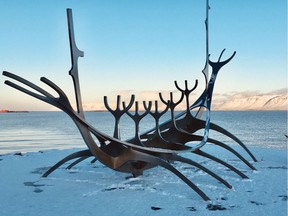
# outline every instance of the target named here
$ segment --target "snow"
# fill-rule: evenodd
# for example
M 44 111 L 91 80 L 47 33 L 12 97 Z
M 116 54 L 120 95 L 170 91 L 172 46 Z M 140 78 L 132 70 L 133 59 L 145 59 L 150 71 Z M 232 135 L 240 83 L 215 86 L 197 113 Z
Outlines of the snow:
M 0 216 L 18 216 L 22 215 L 37 216 L 59 215 L 63 216 L 70 215 L 99 215 L 103 216 L 110 215 L 136 216 L 143 215 L 211 215 L 231 216 L 236 215 L 278 215 L 276 216 L 287 215 L 287 154 L 286 150 L 262 148 L 250 148 L 259 161 L 251 163 L 256 167 L 257 171 L 252 170 L 227 151 L 216 146 L 206 145 L 204 150 L 232 164 L 246 174 L 250 179 L 243 179 L 223 166 L 207 159 L 190 153 L 183 155 L 195 160 L 216 172 L 233 186 L 232 190 L 227 188 L 205 173 L 184 163 L 174 163 L 173 165 L 198 186 L 210 197 L 212 201 L 204 201 L 191 189 L 171 172 L 160 167 L 145 171 L 143 175 L 135 178 L 128 174 L 117 172 L 106 167 L 99 162 L 90 163 L 92 158 L 85 160 L 70 170 L 66 170 L 64 165 L 46 178 L 41 177 L 42 173 L 63 157 L 80 149 L 56 150 L 49 150 L 42 152 L 31 152 L 23 154 L 6 154 L 0 156 L 0 183 L 1 187 L 0 202 Z M 238 146 L 232 146 L 249 160 L 251 159 Z

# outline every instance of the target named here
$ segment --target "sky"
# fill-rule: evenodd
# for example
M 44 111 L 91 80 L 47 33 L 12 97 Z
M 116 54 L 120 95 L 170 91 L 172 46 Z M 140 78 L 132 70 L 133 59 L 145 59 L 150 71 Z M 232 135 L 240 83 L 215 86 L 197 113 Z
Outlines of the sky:
M 136 94 L 136 100 L 156 100 L 160 91 L 167 95 L 170 91 L 175 91 L 174 80 L 178 82 L 180 86 L 184 86 L 184 80 L 188 80 L 190 88 L 194 85 L 195 78 L 200 82 L 194 96 L 203 92 L 204 84 L 204 78 L 201 72 L 206 61 L 205 32 L 206 0 L 200 0 L 90 0 L 51 0 L 47 1 L 31 0 L 0 0 L 0 70 L 14 73 L 50 91 L 50 89 L 41 83 L 40 77 L 44 76 L 57 84 L 66 93 L 73 103 L 75 103 L 72 80 L 68 73 L 71 67 L 66 12 L 66 8 L 71 8 L 73 12 L 74 28 L 77 46 L 80 50 L 84 51 L 84 58 L 79 58 L 79 73 L 82 98 L 86 108 L 103 109 L 103 96 L 108 96 L 109 103 L 113 104 L 118 94 L 125 100 L 129 100 L 130 94 Z M 209 23 L 209 51 L 211 60 L 216 62 L 224 47 L 226 50 L 221 60 L 227 59 L 236 50 L 236 55 L 233 60 L 222 68 L 217 79 L 215 87 L 215 95 L 224 95 L 242 92 L 258 92 L 267 93 L 280 89 L 287 88 L 287 0 L 281 0 L 274 1 L 268 0 L 210 0 Z M 53 108 L 4 84 L 7 78 L 0 75 L 0 109 L 19 110 L 53 110 Z

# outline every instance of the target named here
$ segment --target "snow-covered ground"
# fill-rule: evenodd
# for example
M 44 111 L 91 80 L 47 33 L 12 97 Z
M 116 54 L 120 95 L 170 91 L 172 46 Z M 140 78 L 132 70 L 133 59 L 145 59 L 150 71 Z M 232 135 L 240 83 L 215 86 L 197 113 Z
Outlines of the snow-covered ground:
M 215 215 L 228 216 L 239 215 L 244 216 L 248 215 L 275 216 L 287 215 L 287 150 L 281 150 L 258 148 L 250 148 L 260 162 L 252 164 L 257 168 L 257 172 L 250 169 L 230 153 L 213 145 L 207 145 L 204 150 L 218 156 L 243 171 L 250 179 L 243 179 L 234 173 L 221 165 L 204 158 L 199 157 L 194 154 L 186 154 L 185 157 L 191 157 L 220 175 L 232 185 L 234 189 L 228 189 L 207 174 L 186 164 L 180 163 L 172 164 L 195 183 L 212 199 L 208 202 L 204 201 L 182 181 L 170 172 L 160 167 L 154 168 L 145 172 L 142 176 L 134 178 L 130 175 L 113 171 L 98 162 L 90 163 L 90 159 L 85 160 L 70 170 L 66 170 L 64 165 L 46 178 L 40 176 L 50 166 L 68 154 L 79 149 L 59 150 L 52 150 L 22 154 L 23 155 L 8 154 L 0 156 L 0 184 L 1 188 L 0 199 L 0 216 L 7 216 L 38 216 L 55 215 L 66 216 L 79 215 L 84 216 L 98 215 L 102 216 L 111 215 L 135 216 L 140 215 Z M 234 147 L 239 151 L 249 160 L 248 156 L 240 148 Z

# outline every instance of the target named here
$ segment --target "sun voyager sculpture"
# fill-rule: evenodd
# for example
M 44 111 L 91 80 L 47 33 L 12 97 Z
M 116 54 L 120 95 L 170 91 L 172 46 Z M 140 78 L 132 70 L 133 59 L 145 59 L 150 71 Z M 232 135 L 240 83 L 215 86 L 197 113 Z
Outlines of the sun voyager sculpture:
M 224 48 L 217 61 L 210 60 L 208 45 L 208 22 L 209 2 L 206 0 L 206 18 L 205 22 L 206 30 L 206 63 L 202 72 L 206 83 L 206 87 L 200 96 L 194 103 L 190 103 L 189 95 L 196 89 L 198 82 L 196 81 L 189 89 L 188 80 L 184 80 L 184 88 L 175 80 L 175 87 L 179 91 L 181 96 L 179 100 L 175 101 L 171 92 L 169 99 L 164 98 L 160 92 L 159 96 L 160 102 L 164 104 L 165 109 L 161 111 L 158 108 L 158 101 L 143 102 L 144 112 L 139 112 L 139 102 L 135 101 L 135 97 L 133 94 L 128 104 L 121 102 L 121 96 L 117 97 L 117 104 L 115 110 L 110 107 L 106 95 L 104 98 L 104 104 L 107 109 L 115 118 L 114 135 L 110 136 L 98 130 L 86 121 L 81 98 L 79 77 L 78 74 L 78 58 L 84 56 L 84 53 L 77 48 L 74 35 L 72 13 L 72 9 L 67 9 L 67 15 L 72 66 L 69 74 L 72 78 L 74 86 L 77 107 L 76 111 L 72 106 L 67 96 L 57 85 L 43 76 L 40 80 L 57 93 L 57 98 L 47 91 L 33 83 L 12 73 L 4 71 L 3 75 L 15 81 L 5 80 L 6 84 L 22 92 L 58 108 L 69 115 L 78 128 L 88 148 L 71 154 L 61 160 L 44 173 L 42 177 L 46 177 L 59 167 L 67 162 L 72 161 L 67 168 L 69 169 L 84 160 L 91 157 L 93 158 L 93 162 L 98 161 L 110 168 L 116 171 L 130 173 L 134 176 L 139 176 L 146 170 L 159 166 L 164 168 L 170 171 L 178 177 L 200 196 L 205 200 L 210 200 L 209 196 L 177 169 L 173 166 L 173 162 L 178 162 L 187 164 L 195 167 L 208 174 L 227 187 L 233 188 L 228 182 L 216 173 L 190 158 L 183 156 L 183 154 L 188 152 L 199 155 L 220 164 L 230 170 L 234 172 L 242 178 L 249 178 L 244 173 L 232 165 L 217 157 L 204 151 L 202 147 L 208 143 L 212 144 L 231 152 L 251 169 L 255 171 L 255 167 L 239 153 L 231 147 L 220 141 L 209 137 L 209 131 L 214 130 L 228 137 L 241 146 L 254 162 L 258 161 L 249 150 L 237 137 L 215 123 L 210 122 L 211 105 L 214 86 L 218 73 L 222 67 L 228 63 L 234 56 L 236 51 L 228 59 L 221 61 L 222 55 L 225 50 Z M 119 134 L 119 124 L 120 120 L 123 115 L 128 115 L 134 121 L 134 136 L 127 140 L 121 140 Z M 139 133 L 139 125 L 142 119 L 147 115 L 151 115 L 155 121 L 155 127 L 143 133 Z M 181 103 L 185 103 L 187 109 L 177 114 L 175 112 L 175 108 Z M 171 118 L 163 123 L 160 123 L 160 118 L 168 111 L 170 112 Z M 203 135 L 195 134 L 200 131 L 203 131 Z M 192 114 L 192 110 L 197 110 L 196 114 Z M 213 69 L 209 76 L 209 68 Z M 196 143 L 191 146 L 191 142 Z

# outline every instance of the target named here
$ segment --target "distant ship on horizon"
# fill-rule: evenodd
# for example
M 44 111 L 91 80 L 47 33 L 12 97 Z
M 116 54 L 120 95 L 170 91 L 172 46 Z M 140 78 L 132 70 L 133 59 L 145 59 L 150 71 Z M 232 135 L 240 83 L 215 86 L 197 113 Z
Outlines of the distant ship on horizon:
M 1 108 L 0 113 L 20 113 L 25 112 L 25 113 L 29 111 L 11 111 L 6 109 L 2 109 Z
M 9 111 L 10 110 L 3 109 L 1 111 L 0 109 L 0 113 L 8 113 Z

